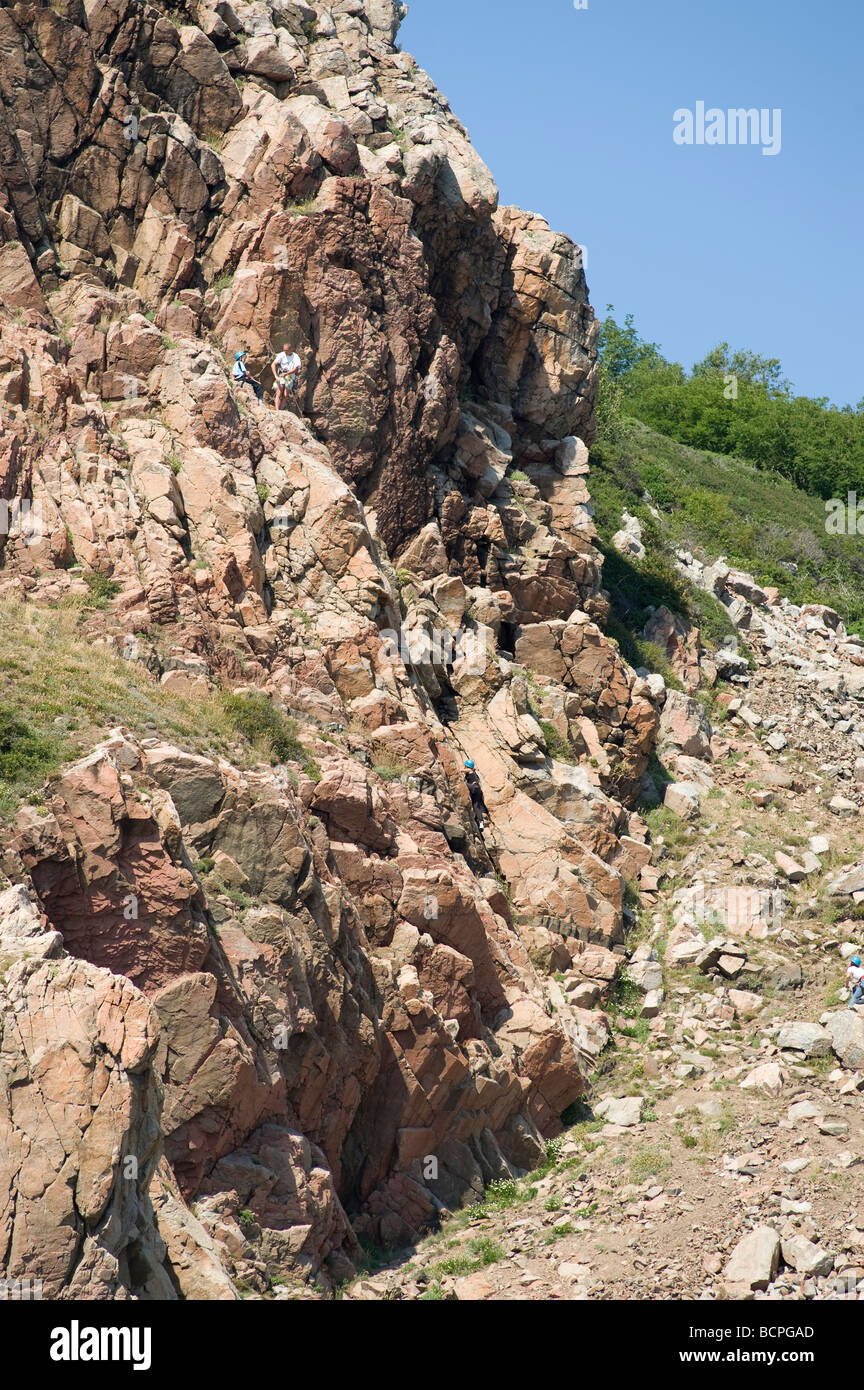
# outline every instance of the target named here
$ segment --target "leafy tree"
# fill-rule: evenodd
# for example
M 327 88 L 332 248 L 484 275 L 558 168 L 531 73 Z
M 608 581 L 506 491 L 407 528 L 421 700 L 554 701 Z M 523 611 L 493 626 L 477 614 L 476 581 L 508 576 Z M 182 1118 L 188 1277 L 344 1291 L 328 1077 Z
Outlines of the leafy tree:
M 643 340 L 635 329 L 633 313 L 625 317 L 623 328 L 613 318 L 614 306 L 610 304 L 607 308 L 607 318 L 601 322 L 599 340 L 600 360 L 611 378 L 619 378 L 631 372 L 642 363 L 662 363 L 658 345 Z
M 790 395 L 792 386 L 782 375 L 782 365 L 779 359 L 770 359 L 745 351 L 731 352 L 728 342 L 723 342 L 714 347 L 702 361 L 693 366 L 693 376 L 705 375 L 712 372 L 732 375 L 754 386 L 761 386 L 770 394 Z
M 864 401 L 855 408 L 832 406 L 827 399 L 794 395 L 779 360 L 732 348 L 726 342 L 718 343 L 688 374 L 681 365 L 664 360 L 656 344 L 647 342 L 636 330 L 632 315 L 627 315 L 622 326 L 615 322 L 612 305 L 601 329 L 601 385 L 600 440 L 610 415 L 620 435 L 622 417 L 628 415 L 685 445 L 707 451 L 736 456 L 790 480 L 812 495 L 827 498 L 852 490 L 864 493 Z

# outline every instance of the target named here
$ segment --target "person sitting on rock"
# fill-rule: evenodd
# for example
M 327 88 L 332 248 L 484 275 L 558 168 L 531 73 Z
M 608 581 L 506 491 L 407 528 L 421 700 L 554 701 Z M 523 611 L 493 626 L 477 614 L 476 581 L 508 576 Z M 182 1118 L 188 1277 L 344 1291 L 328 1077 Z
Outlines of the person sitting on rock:
M 864 970 L 861 965 L 861 958 L 856 955 L 851 958 L 847 967 L 846 976 L 847 987 L 852 988 L 849 1002 L 849 1008 L 854 1008 L 864 1001 Z
M 297 390 L 299 374 L 302 364 L 300 358 L 291 348 L 289 344 L 285 343 L 282 351 L 275 356 L 271 365 L 275 383 L 275 408 L 280 411 L 287 403 L 290 395 L 295 394 Z
M 472 806 L 477 822 L 480 833 L 484 833 L 486 820 L 489 814 L 485 801 L 480 781 L 475 769 L 475 762 L 469 758 L 465 763 L 466 770 L 465 775 L 467 785 L 471 799 Z
M 249 385 L 255 393 L 256 398 L 259 402 L 263 400 L 263 388 L 260 382 L 253 378 L 249 373 L 245 365 L 246 351 L 235 353 L 235 361 L 232 370 L 232 375 L 235 385 Z

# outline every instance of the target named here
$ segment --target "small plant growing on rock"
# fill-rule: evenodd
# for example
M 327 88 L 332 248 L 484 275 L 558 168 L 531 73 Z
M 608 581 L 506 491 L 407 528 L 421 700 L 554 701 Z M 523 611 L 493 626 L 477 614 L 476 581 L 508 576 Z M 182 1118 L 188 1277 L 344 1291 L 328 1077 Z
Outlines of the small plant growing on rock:
M 404 776 L 410 775 L 410 769 L 400 762 L 396 761 L 390 763 L 384 763 L 376 765 L 373 770 L 377 776 L 386 782 L 392 782 L 397 780 Z
M 106 608 L 108 604 L 120 591 L 120 585 L 101 572 L 95 572 L 82 576 L 89 590 L 89 601 L 92 606 Z
M 635 1183 L 641 1182 L 650 1177 L 655 1177 L 666 1172 L 670 1165 L 670 1158 L 663 1151 L 647 1149 L 638 1150 L 631 1160 L 630 1167 L 630 1173 L 631 1181 Z
M 564 762 L 575 762 L 575 757 L 569 741 L 562 736 L 551 722 L 540 719 L 539 723 L 545 739 L 549 756 L 554 760 Z
M 247 1238 L 259 1234 L 259 1229 L 255 1214 L 249 1209 L 243 1209 L 238 1214 L 238 1221 L 244 1234 Z
M 411 148 L 411 142 L 404 129 L 394 121 L 390 120 L 388 123 L 388 128 L 395 142 L 404 154 Z
M 296 721 L 278 710 L 266 695 L 256 693 L 248 696 L 229 694 L 222 697 L 223 710 L 233 728 L 275 763 L 299 762 L 315 781 L 320 775 L 320 771 L 299 738 L 299 727 Z
M 286 205 L 285 211 L 290 215 L 303 216 L 307 216 L 313 210 L 317 197 L 317 193 L 303 199 Z
M 435 1281 L 428 1285 L 427 1289 L 420 1297 L 419 1301 L 446 1301 L 446 1296 L 439 1281 Z

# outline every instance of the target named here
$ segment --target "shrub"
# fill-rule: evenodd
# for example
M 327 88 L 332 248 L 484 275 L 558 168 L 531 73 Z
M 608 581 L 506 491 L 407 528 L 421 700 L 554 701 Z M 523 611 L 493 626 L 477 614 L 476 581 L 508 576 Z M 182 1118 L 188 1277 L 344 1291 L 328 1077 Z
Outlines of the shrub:
M 554 760 L 571 763 L 576 761 L 574 754 L 568 739 L 564 738 L 550 721 L 539 720 L 539 724 L 543 733 L 549 755 Z
M 93 606 L 105 608 L 108 604 L 120 591 L 121 586 L 117 582 L 100 572 L 94 572 L 83 576 L 85 583 L 89 590 L 89 601 Z
M 228 694 L 222 696 L 222 706 L 231 726 L 250 743 L 268 756 L 273 763 L 299 762 L 310 775 L 320 775 L 317 766 L 300 740 L 298 723 L 277 709 L 267 695 L 256 693 L 248 696 Z
M 392 782 L 397 780 L 404 776 L 410 775 L 411 770 L 403 763 L 397 760 L 393 760 L 375 765 L 373 770 L 377 776 L 386 782 Z

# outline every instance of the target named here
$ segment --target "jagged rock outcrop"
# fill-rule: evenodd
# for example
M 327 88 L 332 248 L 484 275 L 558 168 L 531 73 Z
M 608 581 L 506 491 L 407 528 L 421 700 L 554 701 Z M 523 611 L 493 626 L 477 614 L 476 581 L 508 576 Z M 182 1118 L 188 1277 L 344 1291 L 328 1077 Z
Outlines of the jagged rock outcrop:
M 44 1296 L 51 1298 L 176 1297 L 148 1190 L 161 1143 L 159 1084 L 151 1063 L 159 1031 L 154 1011 L 142 994 L 123 977 L 69 956 L 55 963 L 36 959 L 22 959 L 8 970 L 0 988 L 3 1084 L 0 1116 L 3 1144 L 2 1221 L 5 1274 L 9 1277 L 41 1279 Z
M 261 693 L 297 721 L 306 751 L 255 764 L 247 745 L 203 752 L 157 726 L 108 728 L 46 787 L 43 807 L 22 806 L 3 843 L 2 965 L 13 1012 L 4 1058 L 11 1154 L 0 1271 L 34 1268 L 27 1202 L 51 1212 L 51 1296 L 228 1298 L 302 1276 L 345 1277 L 362 1239 L 409 1242 L 444 1210 L 537 1163 L 609 1035 L 602 1004 L 624 939 L 624 884 L 645 866 L 645 827 L 631 811 L 654 745 L 665 691 L 632 672 L 602 632 L 608 610 L 586 486 L 596 384 L 596 331 L 578 248 L 535 215 L 499 206 L 495 183 L 430 79 L 394 44 L 400 8 L 388 0 L 335 0 L 329 7 L 247 0 L 209 6 L 66 0 L 50 7 L 18 2 L 0 11 L 0 495 L 9 524 L 0 529 L 0 603 L 75 604 L 101 581 L 102 606 L 81 609 L 81 630 L 170 696 L 200 705 L 226 690 Z M 281 414 L 230 383 L 229 364 L 241 347 L 268 389 L 272 351 L 288 339 L 304 362 L 298 398 Z M 62 1132 L 52 1174 L 28 1171 L 67 1089 L 96 1117 Z M 460 765 L 475 758 L 491 811 L 487 843 L 477 834 Z M 26 1033 L 31 1009 L 45 1038 L 36 1061 Z M 119 1175 L 127 1155 L 139 1161 L 131 1188 Z M 93 1049 L 104 1032 L 111 1076 Z M 24 1117 L 17 1098 L 29 1089 L 38 1098 Z M 572 973 L 572 998 L 551 976 Z

